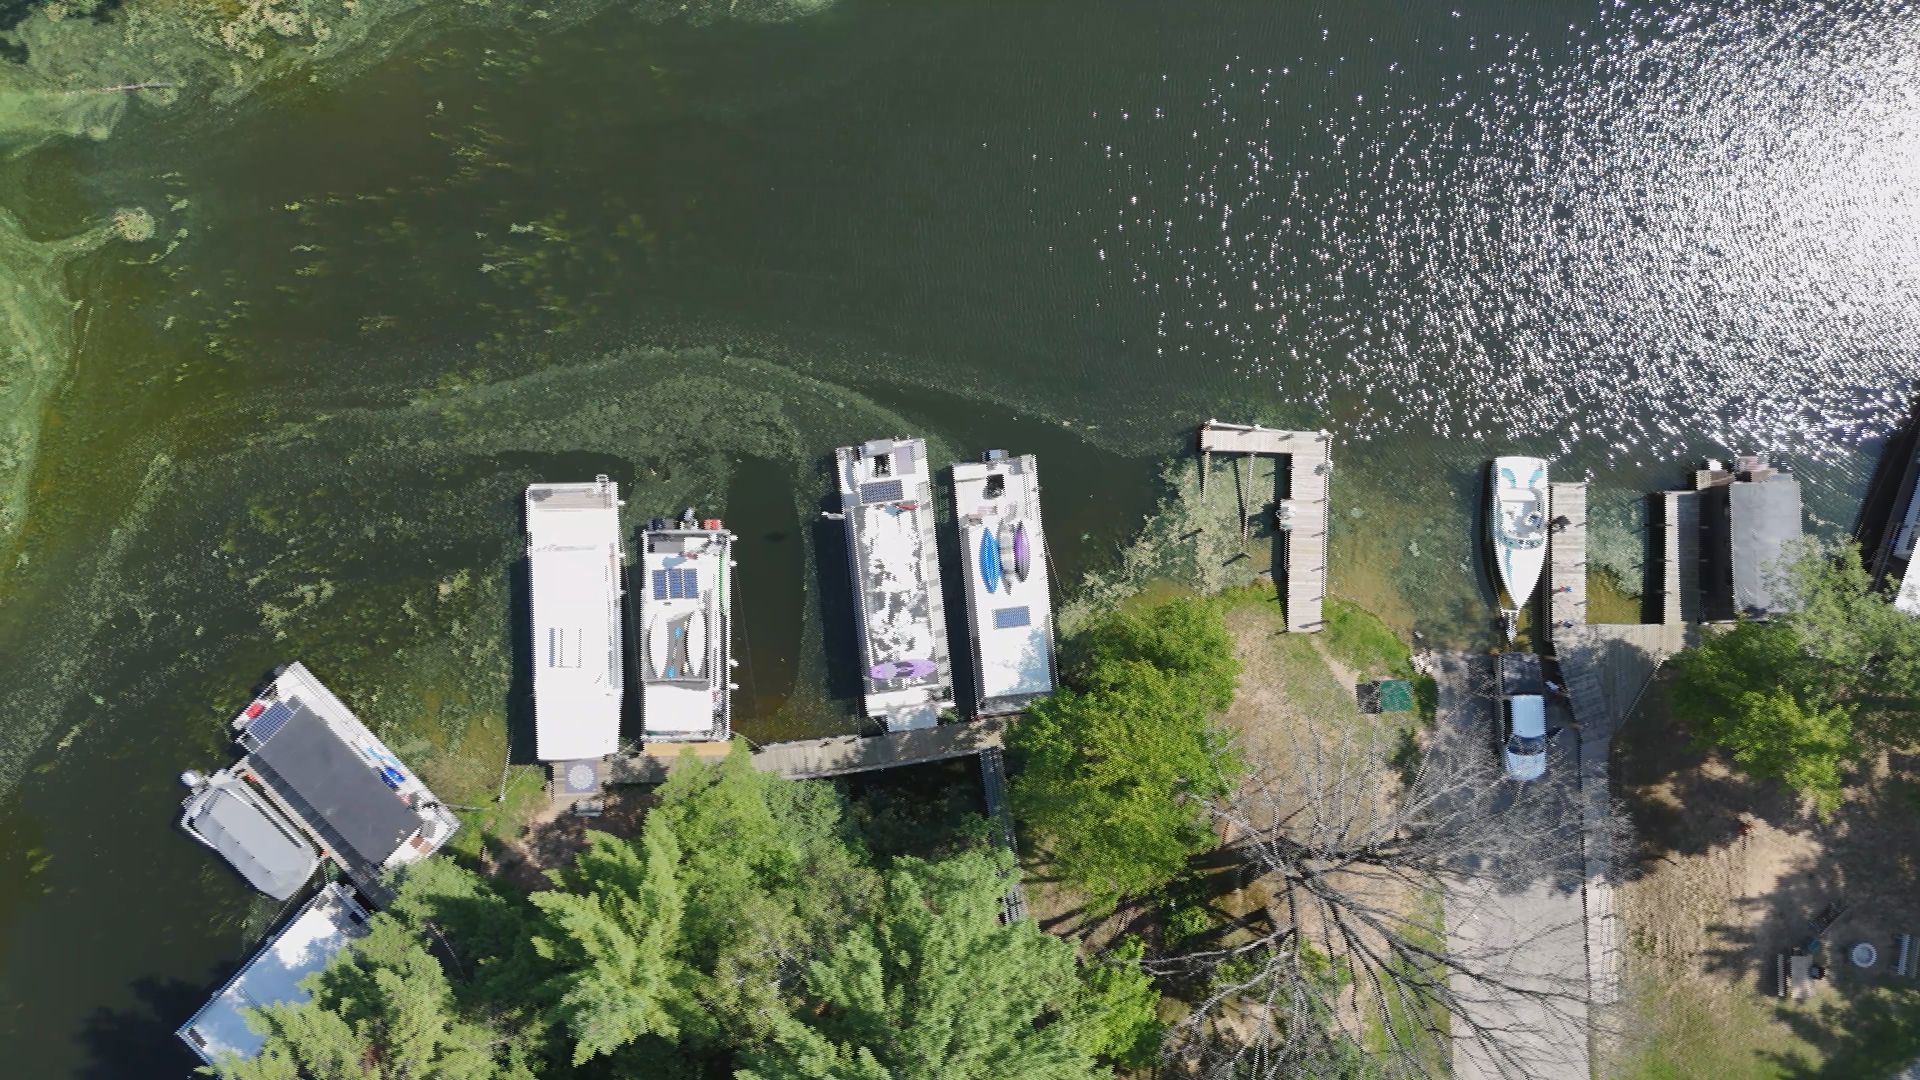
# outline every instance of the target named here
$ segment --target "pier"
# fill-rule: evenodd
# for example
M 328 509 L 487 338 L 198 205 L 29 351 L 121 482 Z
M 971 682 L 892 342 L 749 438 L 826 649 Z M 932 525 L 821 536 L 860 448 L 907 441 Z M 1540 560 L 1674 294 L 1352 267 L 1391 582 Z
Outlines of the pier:
M 1003 720 L 990 719 L 894 731 L 870 736 L 848 735 L 770 744 L 753 750 L 752 765 L 758 770 L 791 779 L 816 779 L 963 757 L 1002 747 Z M 613 755 L 607 759 L 607 783 L 616 785 L 661 783 L 680 756 L 681 746 L 662 746 L 659 752 L 642 752 Z M 725 744 L 705 744 L 698 750 L 714 749 L 695 757 L 725 756 Z
M 1548 585 L 1549 589 L 1548 614 L 1553 630 L 1586 624 L 1588 611 L 1586 538 L 1587 534 L 1586 484 L 1582 482 L 1568 483 L 1550 483 L 1550 510 L 1554 523 L 1551 527 Z M 1566 525 L 1558 524 L 1564 518 Z
M 1284 537 L 1281 569 L 1288 631 L 1299 633 L 1316 632 L 1323 628 L 1327 581 L 1331 434 L 1323 431 L 1301 432 L 1225 423 L 1210 419 L 1200 427 L 1199 444 L 1202 456 L 1201 485 L 1203 497 L 1214 453 L 1288 458 L 1287 493 L 1275 509 L 1276 527 Z M 1245 536 L 1252 513 L 1243 507 L 1242 529 Z

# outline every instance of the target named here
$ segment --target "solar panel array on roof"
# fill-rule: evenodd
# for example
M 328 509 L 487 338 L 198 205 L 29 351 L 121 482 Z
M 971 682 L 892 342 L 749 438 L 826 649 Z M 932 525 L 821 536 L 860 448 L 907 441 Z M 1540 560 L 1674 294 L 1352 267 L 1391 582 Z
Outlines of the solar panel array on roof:
M 1024 606 L 995 609 L 993 613 L 994 624 L 997 629 L 1009 629 L 1029 626 L 1031 622 L 1029 606 Z
M 886 480 L 861 485 L 860 496 L 863 503 L 879 503 L 896 502 L 904 499 L 905 491 L 903 480 Z
M 252 739 L 256 746 L 263 744 L 282 728 L 293 715 L 292 711 L 286 703 L 277 701 L 269 706 L 250 722 L 246 730 L 246 735 Z
M 651 581 L 653 598 L 657 600 L 678 599 L 694 600 L 699 598 L 698 574 L 696 568 L 669 568 L 653 570 Z

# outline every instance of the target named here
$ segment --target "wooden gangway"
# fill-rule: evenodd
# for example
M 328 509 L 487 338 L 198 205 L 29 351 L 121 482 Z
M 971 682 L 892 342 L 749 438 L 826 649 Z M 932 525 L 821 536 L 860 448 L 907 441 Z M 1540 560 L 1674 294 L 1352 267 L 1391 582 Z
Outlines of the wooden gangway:
M 1587 484 L 1583 482 L 1550 482 L 1550 513 L 1554 521 L 1549 541 L 1548 612 L 1552 637 L 1563 629 L 1586 624 L 1588 607 L 1587 568 Z
M 1017 866 L 1018 854 L 1007 792 L 1003 750 L 997 745 L 982 749 L 979 754 L 984 799 L 996 842 L 1007 849 L 1014 857 Z M 1016 876 L 1002 900 L 1003 921 L 1009 924 L 1026 918 L 1023 887 L 1020 878 Z
M 756 769 L 791 779 L 821 778 L 963 757 L 1002 747 L 1004 720 L 989 719 L 868 735 L 847 735 L 770 744 L 753 750 L 752 763 Z M 609 756 L 606 782 L 613 784 L 655 784 L 664 781 L 669 770 L 682 759 L 680 749 L 672 744 L 658 744 L 646 751 Z M 696 752 L 695 758 L 714 756 L 711 748 L 705 753 Z M 705 744 L 705 747 L 722 747 L 726 744 Z
M 1276 524 L 1283 534 L 1282 572 L 1287 626 L 1290 632 L 1316 632 L 1324 627 L 1324 606 L 1327 593 L 1330 459 L 1331 434 L 1324 431 L 1285 431 L 1254 425 L 1230 424 L 1211 419 L 1200 427 L 1199 442 L 1202 458 L 1201 480 L 1203 496 L 1213 454 L 1265 455 L 1288 458 L 1287 493 L 1276 510 Z

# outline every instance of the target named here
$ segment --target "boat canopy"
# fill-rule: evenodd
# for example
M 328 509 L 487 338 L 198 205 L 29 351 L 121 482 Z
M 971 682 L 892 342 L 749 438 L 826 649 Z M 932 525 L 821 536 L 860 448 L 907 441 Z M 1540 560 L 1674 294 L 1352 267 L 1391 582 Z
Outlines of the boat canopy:
M 187 806 L 185 825 L 230 863 L 255 888 L 278 900 L 287 900 L 311 877 L 318 864 L 318 851 L 284 822 L 236 777 L 223 773 L 213 778 Z

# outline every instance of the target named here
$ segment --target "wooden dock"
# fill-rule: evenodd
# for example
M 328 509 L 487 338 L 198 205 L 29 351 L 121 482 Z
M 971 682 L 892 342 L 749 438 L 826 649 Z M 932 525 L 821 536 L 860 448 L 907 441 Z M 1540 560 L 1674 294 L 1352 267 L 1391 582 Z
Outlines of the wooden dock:
M 1700 494 L 1695 491 L 1668 491 L 1661 493 L 1662 576 L 1661 620 L 1665 625 L 1700 622 L 1699 545 L 1700 525 Z
M 1550 532 L 1549 547 L 1548 603 L 1547 608 L 1552 638 L 1563 629 L 1586 624 L 1588 607 L 1587 566 L 1587 486 L 1585 482 L 1550 483 L 1550 513 L 1555 522 L 1564 517 L 1568 524 Z
M 771 744 L 753 751 L 752 763 L 757 770 L 793 779 L 822 778 L 968 756 L 1001 747 L 1005 721 L 993 719 L 894 731 L 870 736 L 849 735 Z M 607 759 L 607 783 L 614 785 L 658 784 L 680 759 L 680 749 L 671 744 L 659 744 L 653 751 L 614 755 Z M 693 756 L 710 760 L 716 752 L 724 756 L 727 744 L 687 744 L 700 747 Z
M 1287 493 L 1276 509 L 1276 524 L 1283 535 L 1283 569 L 1286 620 L 1290 632 L 1316 632 L 1323 628 L 1328 575 L 1328 544 L 1331 434 L 1323 431 L 1299 432 L 1225 423 L 1210 419 L 1200 427 L 1199 442 L 1202 457 L 1201 482 L 1203 496 L 1214 453 L 1275 456 L 1288 458 Z

